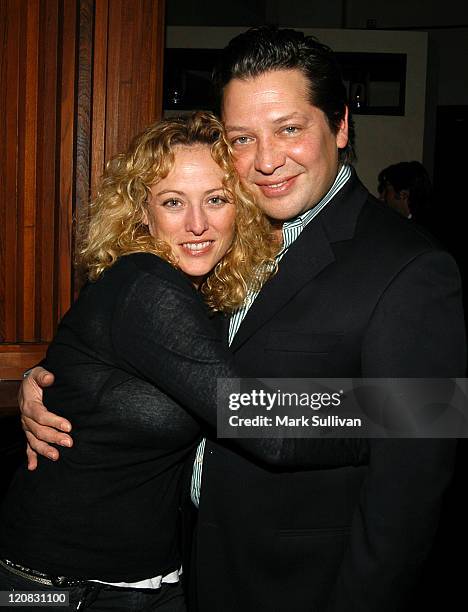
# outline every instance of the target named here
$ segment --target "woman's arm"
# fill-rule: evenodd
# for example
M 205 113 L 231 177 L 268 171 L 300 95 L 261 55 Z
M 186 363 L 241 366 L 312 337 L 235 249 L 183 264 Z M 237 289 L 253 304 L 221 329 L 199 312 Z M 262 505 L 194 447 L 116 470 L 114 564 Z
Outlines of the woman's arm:
M 149 274 L 137 279 L 129 289 L 125 286 L 115 310 L 113 325 L 114 345 L 124 368 L 132 370 L 135 375 L 149 380 L 175 398 L 189 411 L 211 427 L 216 428 L 217 378 L 238 378 L 242 375 L 233 367 L 231 355 L 223 346 L 207 316 L 203 305 L 195 293 L 166 283 L 162 292 L 163 282 L 159 277 Z M 267 439 L 226 439 L 221 443 L 237 448 L 258 461 L 283 468 L 297 468 L 355 465 L 367 462 L 367 441 L 352 439 Z M 42 389 L 53 383 L 53 375 L 42 368 L 34 368 L 22 385 L 19 396 L 23 425 L 28 441 L 28 469 L 37 468 L 37 454 L 56 461 L 59 457 L 59 451 L 54 445 L 72 447 L 71 422 L 48 411 L 42 402 Z
M 164 282 L 157 276 L 150 274 L 138 277 L 122 294 L 116 306 L 112 330 L 113 343 L 122 367 L 151 382 L 175 399 L 188 411 L 211 427 L 216 429 L 217 417 L 217 380 L 223 378 L 238 378 L 242 375 L 233 366 L 232 357 L 224 347 L 207 317 L 203 305 L 194 291 Z M 269 438 L 265 439 L 243 439 L 227 440 L 226 444 L 235 446 L 255 459 L 273 466 L 293 469 L 360 464 L 366 461 L 367 443 L 351 439 L 293 439 Z

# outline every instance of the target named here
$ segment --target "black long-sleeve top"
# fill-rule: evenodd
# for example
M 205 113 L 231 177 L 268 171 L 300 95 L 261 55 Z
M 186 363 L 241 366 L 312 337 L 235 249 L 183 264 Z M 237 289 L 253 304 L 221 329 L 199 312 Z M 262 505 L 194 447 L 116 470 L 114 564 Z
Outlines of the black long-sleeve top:
M 0 522 L 0 556 L 47 573 L 81 578 L 131 582 L 170 572 L 180 566 L 178 543 L 178 512 L 184 463 L 200 436 L 200 422 L 216 426 L 217 378 L 230 378 L 238 376 L 197 292 L 183 275 L 161 259 L 151 254 L 133 254 L 122 258 L 96 282 L 88 284 L 62 322 L 46 357 L 46 367 L 55 374 L 55 384 L 46 390 L 44 402 L 48 409 L 71 420 L 74 428 L 74 447 L 62 450 L 57 464 L 44 459 L 33 473 L 23 467 L 17 473 L 5 501 Z M 286 467 L 358 464 L 365 460 L 365 447 L 354 440 L 247 440 L 237 440 L 235 444 L 261 462 Z

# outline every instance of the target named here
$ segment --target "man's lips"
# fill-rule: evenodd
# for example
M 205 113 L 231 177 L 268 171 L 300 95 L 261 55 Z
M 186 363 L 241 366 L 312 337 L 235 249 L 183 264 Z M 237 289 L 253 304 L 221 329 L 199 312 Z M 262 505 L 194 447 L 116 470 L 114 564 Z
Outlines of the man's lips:
M 265 182 L 267 181 L 257 182 L 255 184 L 261 191 L 265 196 L 270 197 L 281 196 L 288 192 L 293 186 L 298 175 L 290 177 L 280 180 Z
M 187 254 L 195 257 L 203 255 L 210 251 L 213 246 L 215 242 L 214 240 L 204 240 L 202 241 L 189 241 L 179 244 L 183 251 Z

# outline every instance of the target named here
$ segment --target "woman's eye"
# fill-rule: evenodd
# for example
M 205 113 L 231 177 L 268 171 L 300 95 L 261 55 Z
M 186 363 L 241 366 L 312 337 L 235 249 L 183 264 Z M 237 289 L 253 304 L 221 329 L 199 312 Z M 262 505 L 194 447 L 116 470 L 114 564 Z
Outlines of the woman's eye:
M 170 199 L 163 202 L 163 206 L 169 208 L 177 208 L 183 205 L 182 204 L 180 201 L 179 201 L 175 199 Z
M 251 140 L 251 138 L 246 136 L 240 136 L 235 138 L 231 141 L 232 143 L 232 145 L 241 145 L 248 144 Z
M 212 205 L 219 206 L 224 204 L 227 202 L 226 198 L 219 196 L 212 196 L 208 201 L 209 204 Z

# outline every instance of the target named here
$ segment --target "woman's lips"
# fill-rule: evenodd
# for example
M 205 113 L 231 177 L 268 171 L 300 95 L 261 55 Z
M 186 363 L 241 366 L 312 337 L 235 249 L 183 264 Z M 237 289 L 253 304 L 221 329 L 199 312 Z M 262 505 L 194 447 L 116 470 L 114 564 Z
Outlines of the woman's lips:
M 205 254 L 210 251 L 214 244 L 215 240 L 207 240 L 203 241 L 189 241 L 182 243 L 179 245 L 185 253 L 189 255 L 194 257 L 201 256 Z
M 266 197 L 282 196 L 288 192 L 292 187 L 298 175 L 270 183 L 256 183 L 257 186 Z

